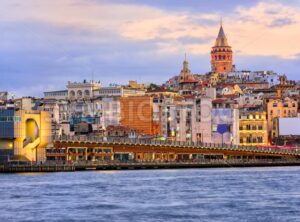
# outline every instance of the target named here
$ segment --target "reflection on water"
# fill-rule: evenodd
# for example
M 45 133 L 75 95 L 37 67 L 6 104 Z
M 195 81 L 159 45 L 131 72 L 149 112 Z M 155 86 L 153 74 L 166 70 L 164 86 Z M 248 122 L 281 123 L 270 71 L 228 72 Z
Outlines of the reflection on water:
M 248 168 L 212 169 L 160 170 L 120 171 L 102 171 L 55 173 L 5 174 L 0 174 L 0 221 L 198 221 L 296 221 L 300 221 L 300 167 L 287 167 L 285 168 Z
M 20 172 L 22 173 L 15 173 L 23 176 L 35 176 L 44 174 L 48 174 L 47 173 L 41 172 L 22 172 L 24 173 Z
M 110 170 L 106 171 L 95 171 L 96 173 L 105 174 L 117 174 L 122 172 L 123 171 L 113 170 Z

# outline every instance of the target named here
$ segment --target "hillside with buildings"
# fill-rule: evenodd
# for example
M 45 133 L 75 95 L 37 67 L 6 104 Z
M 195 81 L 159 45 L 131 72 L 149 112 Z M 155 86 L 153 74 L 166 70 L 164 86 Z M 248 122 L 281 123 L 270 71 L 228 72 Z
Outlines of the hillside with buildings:
M 189 63 L 185 57 L 182 69 L 176 75 L 160 85 L 147 85 L 130 80 L 127 85 L 120 85 L 102 86 L 100 81 L 67 82 L 65 88 L 58 91 L 44 92 L 44 98 L 23 97 L 17 98 L 7 92 L 0 92 L 0 145 L 2 158 L 21 157 L 30 160 L 40 160 L 39 156 L 45 156 L 44 151 L 46 144 L 50 142 L 52 136 L 92 136 L 106 139 L 119 138 L 143 139 L 177 141 L 191 143 L 204 143 L 249 146 L 300 146 L 299 116 L 299 83 L 287 79 L 285 75 L 278 74 L 272 71 L 252 71 L 236 70 L 233 61 L 233 52 L 221 24 L 215 43 L 211 50 L 211 70 L 203 74 L 194 74 L 189 67 Z

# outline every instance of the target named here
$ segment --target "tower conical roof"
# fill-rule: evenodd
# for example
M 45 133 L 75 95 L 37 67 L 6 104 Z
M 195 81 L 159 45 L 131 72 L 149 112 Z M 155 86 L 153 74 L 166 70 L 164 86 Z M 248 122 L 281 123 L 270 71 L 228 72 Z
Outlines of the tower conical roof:
M 221 24 L 219 31 L 218 38 L 226 38 L 225 31 L 224 33 L 223 27 Z
M 222 23 L 219 30 L 218 36 L 216 40 L 215 46 L 218 47 L 225 47 L 229 46 L 227 39 L 227 38 L 223 29 Z

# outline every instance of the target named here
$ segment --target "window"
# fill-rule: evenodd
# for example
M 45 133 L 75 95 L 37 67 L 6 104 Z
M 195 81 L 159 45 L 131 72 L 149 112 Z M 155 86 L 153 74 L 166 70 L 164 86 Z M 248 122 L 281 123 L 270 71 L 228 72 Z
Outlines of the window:
M 86 95 L 84 96 L 90 96 L 90 94 L 89 90 L 85 90 L 84 94 Z
M 7 122 L 7 117 L 5 116 L 6 117 L 2 117 L 4 116 L 0 117 L 0 122 Z
M 262 143 L 263 141 L 262 137 L 257 137 L 257 141 L 258 143 Z
M 111 153 L 111 149 L 103 149 L 103 152 L 106 153 Z
M 17 116 L 3 116 L 1 117 L 0 118 L 0 122 L 20 122 L 21 121 L 21 117 Z
M 77 95 L 79 98 L 82 97 L 82 92 L 83 91 L 79 90 L 77 91 Z
M 251 143 L 251 138 L 248 136 L 246 139 L 247 144 L 248 143 Z

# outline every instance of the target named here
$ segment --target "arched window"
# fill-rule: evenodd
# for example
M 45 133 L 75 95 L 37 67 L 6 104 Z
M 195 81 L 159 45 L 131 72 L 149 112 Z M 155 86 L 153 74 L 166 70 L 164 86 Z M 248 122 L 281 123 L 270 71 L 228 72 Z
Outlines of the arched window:
M 75 96 L 75 91 L 71 90 L 73 91 L 70 91 L 70 96 L 73 97 Z
M 85 90 L 84 93 L 84 95 L 88 97 L 89 95 L 90 97 L 90 91 L 89 90 Z
M 83 91 L 79 90 L 77 92 L 77 97 L 80 98 L 82 97 L 82 92 Z

